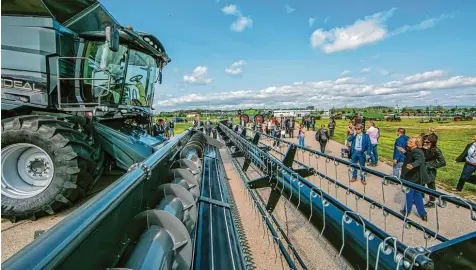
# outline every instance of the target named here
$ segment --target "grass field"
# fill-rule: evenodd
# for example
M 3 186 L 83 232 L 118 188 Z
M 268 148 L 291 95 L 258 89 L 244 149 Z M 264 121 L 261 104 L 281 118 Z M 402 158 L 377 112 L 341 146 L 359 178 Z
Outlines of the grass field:
M 466 146 L 471 140 L 472 135 L 476 133 L 476 121 L 471 121 L 453 122 L 441 124 L 435 123 L 419 123 L 419 119 L 402 119 L 402 122 L 395 122 L 377 121 L 375 122 L 380 131 L 380 136 L 378 150 L 380 162 L 381 161 L 391 164 L 393 155 L 393 147 L 396 137 L 396 128 L 401 127 L 406 128 L 406 135 L 410 137 L 420 135 L 420 133 L 427 133 L 428 127 L 434 127 L 438 136 L 438 146 L 441 150 L 446 160 L 446 166 L 437 170 L 437 184 L 442 188 L 449 190 L 455 187 L 459 179 L 464 164 L 455 162 L 456 157 L 459 156 Z M 337 120 L 337 126 L 335 132 L 335 140 L 341 143 L 345 142 L 348 120 Z M 476 195 L 476 186 L 471 184 L 466 184 L 461 195 Z M 328 119 L 324 119 L 316 122 L 316 128 L 322 124 L 327 124 Z
M 419 119 L 402 119 L 402 122 L 397 122 L 375 121 L 376 125 L 380 130 L 380 135 L 378 151 L 380 161 L 392 164 L 393 148 L 394 142 L 396 138 L 396 128 L 401 127 L 406 128 L 406 135 L 411 136 L 419 135 L 423 132 L 426 133 L 429 127 L 434 127 L 438 136 L 438 145 L 443 153 L 447 164 L 445 167 L 438 169 L 437 176 L 437 183 L 439 187 L 448 190 L 455 187 L 457 183 L 462 170 L 463 164 L 455 162 L 456 157 L 463 151 L 465 147 L 471 140 L 472 135 L 476 133 L 476 121 L 451 122 L 442 124 L 434 123 L 419 123 Z M 346 138 L 347 120 L 337 120 L 334 140 L 343 144 Z M 472 197 L 476 195 L 476 186 L 471 184 L 466 184 L 461 195 L 466 196 L 470 195 Z M 176 123 L 176 131 L 177 134 L 191 126 L 190 122 L 188 123 Z M 322 124 L 328 124 L 328 119 L 316 120 L 316 129 Z M 239 119 L 234 119 L 235 124 Z

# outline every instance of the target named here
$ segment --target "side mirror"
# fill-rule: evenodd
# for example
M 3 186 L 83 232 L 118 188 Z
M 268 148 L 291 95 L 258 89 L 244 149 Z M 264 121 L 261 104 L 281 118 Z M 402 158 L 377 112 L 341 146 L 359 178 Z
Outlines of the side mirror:
M 106 41 L 108 44 L 109 49 L 114 52 L 117 52 L 119 49 L 119 32 L 116 26 L 117 25 L 110 25 L 105 28 L 105 33 Z

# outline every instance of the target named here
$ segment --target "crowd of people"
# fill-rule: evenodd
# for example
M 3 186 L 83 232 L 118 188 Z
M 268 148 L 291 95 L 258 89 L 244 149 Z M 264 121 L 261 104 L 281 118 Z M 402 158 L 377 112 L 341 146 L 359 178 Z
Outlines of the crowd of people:
M 404 179 L 419 185 L 426 186 L 431 189 L 436 190 L 436 177 L 438 169 L 446 166 L 446 161 L 442 152 L 438 145 L 438 136 L 434 128 L 429 128 L 427 133 L 422 133 L 417 136 L 407 136 L 405 128 L 398 128 L 396 131 L 396 138 L 394 143 L 393 158 L 393 176 L 399 179 Z M 364 124 L 355 124 L 351 121 L 347 128 L 348 137 L 346 143 L 349 148 L 351 162 L 357 164 L 361 167 L 365 167 L 366 162 L 370 166 L 376 166 L 378 161 L 378 140 L 380 136 L 380 132 L 373 121 L 369 121 L 369 128 L 364 132 Z M 466 182 L 476 183 L 476 175 L 472 174 L 476 171 L 476 135 L 473 135 L 473 142 L 469 143 L 456 161 L 465 163 L 457 187 L 452 190 L 455 192 L 461 192 Z M 425 208 L 431 208 L 435 207 L 435 197 L 429 195 L 427 202 L 424 204 L 424 193 L 411 189 L 405 196 L 402 205 L 401 213 L 404 215 L 409 215 L 414 204 L 415 205 L 419 216 L 425 221 L 427 221 L 427 213 Z M 357 182 L 357 168 L 353 169 L 351 182 Z M 360 179 L 362 184 L 366 184 L 365 177 L 361 169 Z
M 405 128 L 397 128 L 393 154 L 393 175 L 399 179 L 404 179 L 419 185 L 425 186 L 436 191 L 436 178 L 438 169 L 446 166 L 446 161 L 442 152 L 438 145 L 438 136 L 434 128 L 429 128 L 427 133 L 423 133 L 411 137 L 407 136 Z M 351 121 L 347 127 L 347 139 L 345 144 L 349 151 L 350 162 L 357 164 L 362 168 L 366 166 L 377 166 L 379 158 L 378 153 L 380 130 L 373 121 L 368 121 L 368 129 L 365 128 L 365 120 L 358 123 Z M 249 123 L 249 127 L 277 138 L 294 138 L 294 134 L 296 122 L 293 118 L 273 118 L 261 123 Z M 476 135 L 474 135 L 472 143 L 468 144 L 456 161 L 465 163 L 457 187 L 452 190 L 459 193 L 467 181 L 476 184 L 476 147 Z M 411 189 L 402 200 L 402 215 L 409 215 L 414 204 L 421 219 L 427 221 L 427 213 L 425 209 L 435 207 L 435 197 L 429 195 L 425 204 L 424 200 L 424 193 Z M 331 118 L 328 125 L 323 125 L 315 132 L 315 139 L 319 143 L 321 152 L 325 154 L 327 142 L 333 138 L 336 125 L 335 120 Z M 305 120 L 297 129 L 297 137 L 300 146 L 304 146 L 306 132 L 314 126 L 312 121 Z M 353 168 L 351 182 L 358 182 L 358 169 Z M 362 184 L 366 184 L 365 175 L 361 169 L 359 178 Z M 279 146 L 279 141 L 275 141 L 273 147 Z
M 154 135 L 156 137 L 160 137 L 163 139 L 169 139 L 174 136 L 175 136 L 175 121 L 171 120 L 171 121 L 166 120 L 168 119 L 157 119 L 153 129 Z
M 411 137 L 407 136 L 405 128 L 397 128 L 396 137 L 393 148 L 393 168 L 392 175 L 399 179 L 404 179 L 419 185 L 425 186 L 436 191 L 436 177 L 438 169 L 446 166 L 446 161 L 442 152 L 438 145 L 438 136 L 434 128 L 429 128 L 427 133 L 423 133 Z M 297 134 L 298 144 L 304 147 L 306 134 L 310 129 L 315 130 L 315 140 L 319 143 L 321 152 L 326 154 L 326 146 L 333 137 L 337 122 L 331 117 L 327 126 L 323 124 L 316 131 L 314 118 L 303 118 L 300 125 L 293 117 L 274 117 L 261 121 L 253 121 L 245 122 L 242 118 L 239 125 L 261 132 L 278 139 L 285 138 L 294 138 L 297 125 Z M 352 163 L 358 164 L 361 169 L 367 166 L 377 166 L 379 158 L 378 151 L 380 131 L 373 121 L 368 121 L 368 128 L 365 129 L 365 121 L 356 122 L 351 120 L 347 127 L 347 139 L 344 146 L 349 153 L 348 157 Z M 476 133 L 472 138 L 472 142 L 467 145 L 456 161 L 465 163 L 457 185 L 453 192 L 461 192 L 466 182 L 476 184 L 476 137 Z M 435 197 L 429 196 L 425 204 L 423 193 L 411 189 L 403 200 L 401 214 L 409 215 L 414 204 L 419 215 L 423 220 L 427 220 L 427 214 L 425 208 L 435 207 Z M 154 127 L 154 134 L 168 139 L 174 136 L 175 122 L 164 119 L 158 119 Z M 217 124 L 207 119 L 203 124 L 198 115 L 193 122 L 193 126 L 204 130 L 207 135 L 215 137 L 213 126 Z M 351 182 L 358 182 L 358 169 L 353 168 Z M 359 176 L 361 183 L 365 185 L 366 181 L 364 173 L 360 170 L 361 174 Z M 279 140 L 274 140 L 273 148 L 279 147 Z M 230 126 L 234 125 L 231 118 L 226 122 Z

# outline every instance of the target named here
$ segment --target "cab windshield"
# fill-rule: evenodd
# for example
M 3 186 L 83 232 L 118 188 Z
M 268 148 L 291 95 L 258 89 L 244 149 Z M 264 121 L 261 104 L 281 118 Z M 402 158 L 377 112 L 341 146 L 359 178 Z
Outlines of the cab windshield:
M 158 75 L 158 67 L 156 61 L 151 55 L 120 45 L 118 52 L 112 52 L 104 42 L 100 42 L 90 41 L 86 51 L 86 61 L 84 61 L 83 73 L 84 81 L 84 96 L 88 93 L 92 93 L 94 97 L 86 98 L 96 100 L 101 96 L 101 104 L 129 105 L 145 107 L 150 107 L 153 99 L 154 85 Z
M 122 104 L 138 106 L 146 106 L 148 107 L 152 105 L 154 86 L 157 76 L 158 67 L 155 60 L 152 56 L 142 52 L 131 49 L 129 54 L 127 72 L 125 86 L 124 96 Z
M 86 55 L 87 60 L 84 61 L 83 74 L 83 78 L 92 78 L 89 80 L 85 79 L 84 84 L 85 91 L 82 92 L 85 94 L 92 93 L 93 95 L 92 99 L 96 100 L 101 97 L 101 103 L 115 104 L 119 104 L 121 99 L 123 83 L 124 83 L 127 54 L 128 49 L 126 46 L 120 45 L 119 49 L 116 53 L 110 50 L 105 42 L 90 41 L 87 46 Z

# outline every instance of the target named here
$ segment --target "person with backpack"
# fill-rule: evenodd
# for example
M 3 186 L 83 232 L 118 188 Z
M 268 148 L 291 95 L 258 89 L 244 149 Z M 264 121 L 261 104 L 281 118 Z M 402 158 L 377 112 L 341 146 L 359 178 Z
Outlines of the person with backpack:
M 318 141 L 320 145 L 321 152 L 324 153 L 325 153 L 325 151 L 326 145 L 329 139 L 329 133 L 324 124 L 322 124 L 320 129 L 316 132 L 315 137 L 316 141 Z
M 371 163 L 370 161 L 369 166 L 377 166 L 378 158 L 378 154 L 377 149 L 379 136 L 380 136 L 379 130 L 376 126 L 375 128 L 375 123 L 372 121 L 370 121 L 370 126 L 366 133 L 369 135 L 371 143 L 371 147 L 372 155 L 370 156 L 371 160 Z

